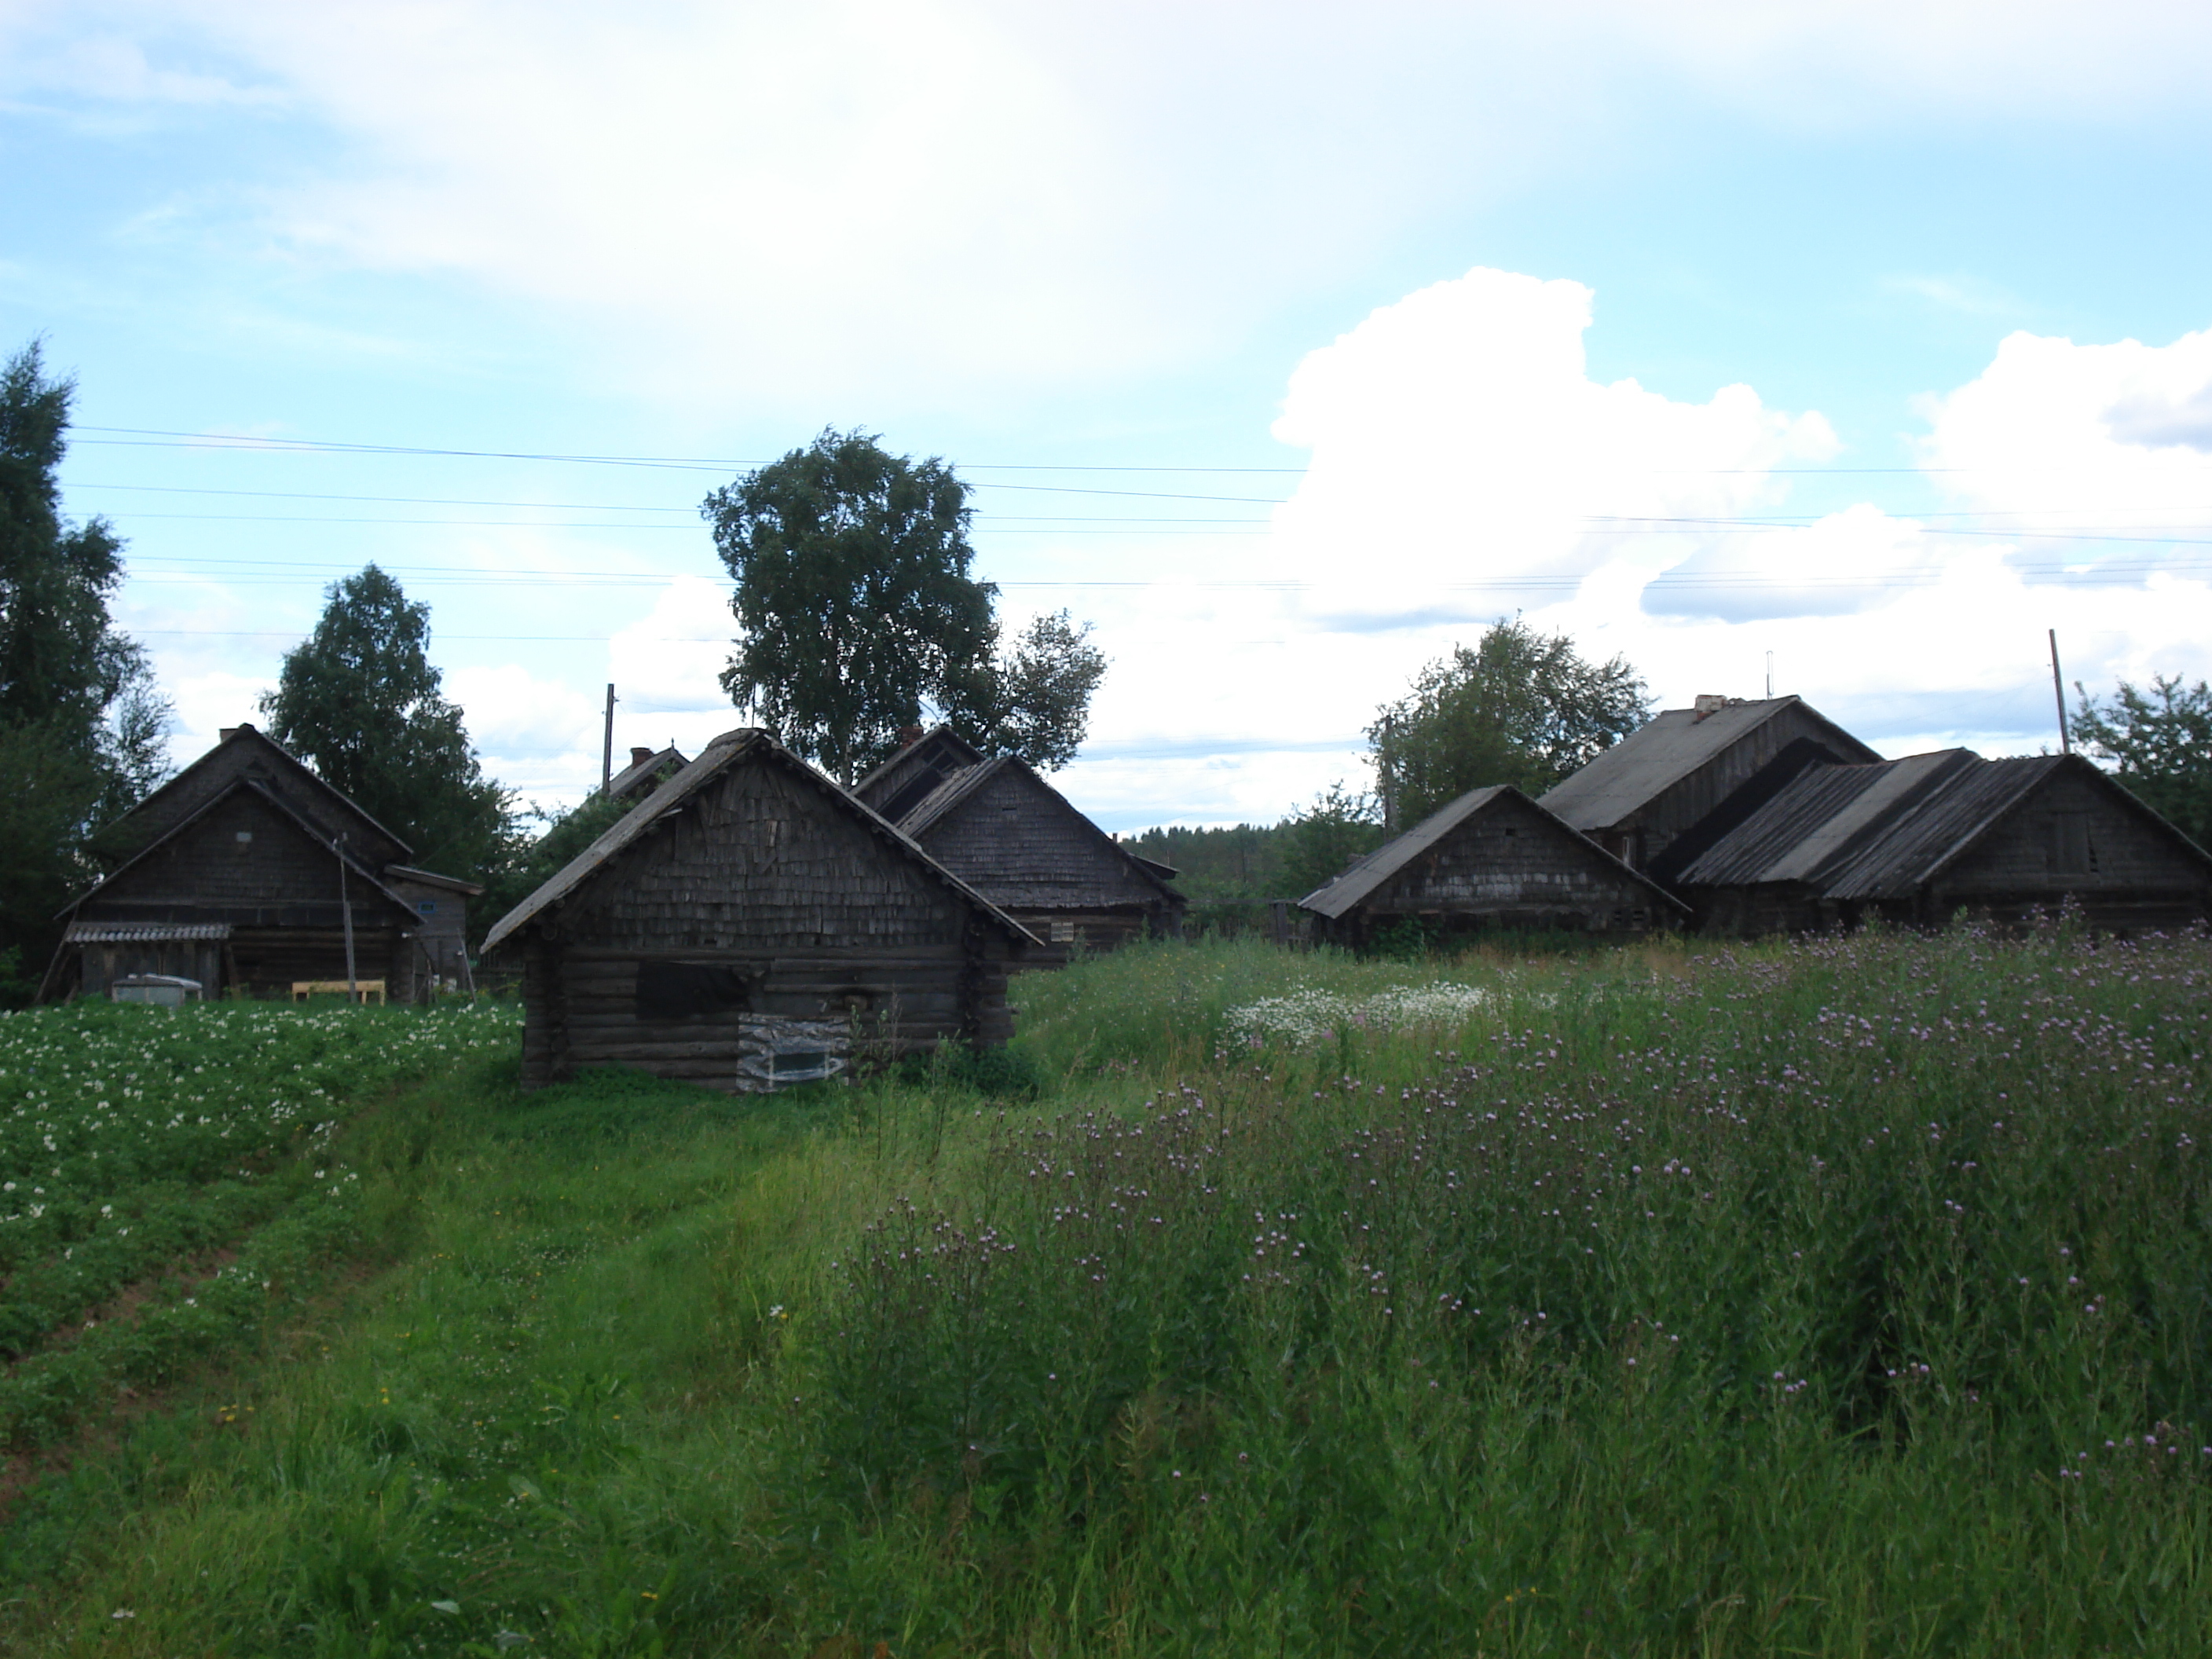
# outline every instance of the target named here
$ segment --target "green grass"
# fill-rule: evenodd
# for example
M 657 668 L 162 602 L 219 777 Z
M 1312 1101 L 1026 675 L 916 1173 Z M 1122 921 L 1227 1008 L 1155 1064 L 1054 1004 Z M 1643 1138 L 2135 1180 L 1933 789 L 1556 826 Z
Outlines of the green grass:
M 1020 981 L 1024 1061 L 742 1101 L 611 1073 L 524 1097 L 509 1054 L 472 1057 L 352 1118 L 331 1150 L 360 1174 L 350 1246 L 369 1276 L 306 1307 L 226 1370 L 186 1370 L 17 1498 L 0 1543 L 11 1650 L 74 1654 L 669 1653 L 870 1654 L 2200 1652 L 2212 1636 L 2212 1259 L 2205 1140 L 2212 952 L 2201 939 L 2099 948 L 2060 934 L 2018 944 L 1875 934 L 1800 946 L 1375 963 L 1241 944 L 1147 947 Z

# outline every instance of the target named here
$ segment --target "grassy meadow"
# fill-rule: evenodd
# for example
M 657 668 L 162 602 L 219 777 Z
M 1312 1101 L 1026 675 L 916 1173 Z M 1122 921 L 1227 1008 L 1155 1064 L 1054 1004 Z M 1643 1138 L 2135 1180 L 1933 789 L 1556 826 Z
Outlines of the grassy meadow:
M 1016 1048 L 858 1084 L 738 1100 L 618 1073 L 519 1093 L 511 1011 L 59 1010 L 0 1020 L 0 1146 L 5 1194 L 0 1642 L 31 1655 L 556 1655 L 1790 1654 L 2200 1652 L 2212 1645 L 2212 945 L 2201 939 L 2100 945 L 2061 928 L 2021 942 L 1877 933 L 1785 945 L 1511 952 L 1393 963 L 1223 942 L 1146 947 L 1022 981 Z M 125 1214 L 171 1217 L 143 1255 L 118 1237 Z M 233 1271 L 289 1224 L 284 1271 Z M 219 1071 L 231 1117 L 186 1101 Z

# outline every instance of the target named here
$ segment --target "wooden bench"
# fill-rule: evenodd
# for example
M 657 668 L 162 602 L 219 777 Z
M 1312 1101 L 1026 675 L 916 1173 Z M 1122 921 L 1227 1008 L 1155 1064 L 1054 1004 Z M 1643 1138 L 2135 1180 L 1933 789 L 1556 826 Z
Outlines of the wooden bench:
M 307 1001 L 312 995 L 323 994 L 347 995 L 349 988 L 347 981 L 299 981 L 291 982 L 291 995 L 294 1001 Z M 372 1000 L 380 1005 L 386 1003 L 386 981 L 381 979 L 357 979 L 351 983 L 357 1001 L 364 1005 Z

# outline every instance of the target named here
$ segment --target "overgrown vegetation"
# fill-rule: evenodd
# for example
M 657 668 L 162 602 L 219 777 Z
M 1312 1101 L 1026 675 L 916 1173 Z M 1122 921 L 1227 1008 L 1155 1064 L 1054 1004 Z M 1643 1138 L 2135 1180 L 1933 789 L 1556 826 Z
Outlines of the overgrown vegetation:
M 2212 951 L 2203 939 L 2100 945 L 2057 932 L 2021 943 L 1874 934 L 1792 946 L 1369 963 L 1235 944 L 1144 947 L 1021 981 L 1024 1035 L 1000 1078 L 958 1057 L 918 1076 L 744 1102 L 611 1074 L 522 1097 L 507 1060 L 471 1061 L 344 1131 L 337 1147 L 361 1172 L 362 1229 L 394 1265 L 294 1337 L 285 1358 L 210 1378 L 21 1496 L 1 1542 L 17 1649 L 52 1652 L 952 1654 L 2201 1651 L 2212 1529 L 2205 1106 Z

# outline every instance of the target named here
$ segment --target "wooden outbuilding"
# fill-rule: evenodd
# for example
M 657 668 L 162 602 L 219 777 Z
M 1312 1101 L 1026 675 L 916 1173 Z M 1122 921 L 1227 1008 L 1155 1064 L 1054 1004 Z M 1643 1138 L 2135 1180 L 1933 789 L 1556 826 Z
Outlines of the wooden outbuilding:
M 1673 896 L 1511 786 L 1492 786 L 1462 795 L 1300 901 L 1317 939 L 1355 949 L 1365 947 L 1383 930 L 1415 922 L 1432 941 L 1498 929 L 1552 929 L 1629 937 L 1686 922 L 1688 912 Z
M 1667 709 L 1540 797 L 1539 804 L 1633 867 L 1671 885 L 1677 869 L 1806 767 L 1816 763 L 1874 763 L 1881 757 L 1796 696 L 1748 701 L 1705 695 L 1689 708 Z
M 1062 963 L 1073 950 L 1103 951 L 1139 938 L 1180 937 L 1188 900 L 1172 885 L 1173 868 L 1135 855 L 1103 831 L 1023 761 L 1011 757 L 987 757 L 942 726 L 915 742 L 856 786 L 854 793 L 919 843 L 933 857 L 1024 925 L 1046 948 L 1030 955 L 1033 966 Z
M 1869 765 L 1815 766 L 1799 775 L 1681 870 L 1678 889 L 1695 908 L 1702 931 L 1729 937 L 1850 926 L 1876 918 L 1922 927 L 1941 925 L 1958 915 L 2010 926 L 2071 902 L 2096 930 L 2125 934 L 2203 921 L 2212 898 L 2212 857 L 2087 759 L 2069 754 L 1989 760 L 1960 749 Z
M 246 724 L 224 731 L 221 742 L 101 833 L 100 842 L 116 866 L 64 912 L 64 937 L 41 987 L 41 1000 L 104 994 L 118 976 L 169 974 L 199 981 L 204 996 L 288 997 L 295 983 L 346 981 L 349 927 L 355 981 L 380 982 L 389 1000 L 413 1000 L 441 981 L 466 985 L 465 902 L 483 890 L 477 884 L 406 865 L 408 845 L 265 735 Z
M 947 1038 L 989 1046 L 1011 1036 L 1006 976 L 1036 942 L 1019 925 L 866 805 L 761 731 L 744 728 L 723 735 L 492 928 L 485 950 L 520 971 L 526 1009 L 522 1082 L 532 1088 L 568 1077 L 579 1066 L 623 1065 L 732 1091 L 762 1091 L 933 1048 Z

